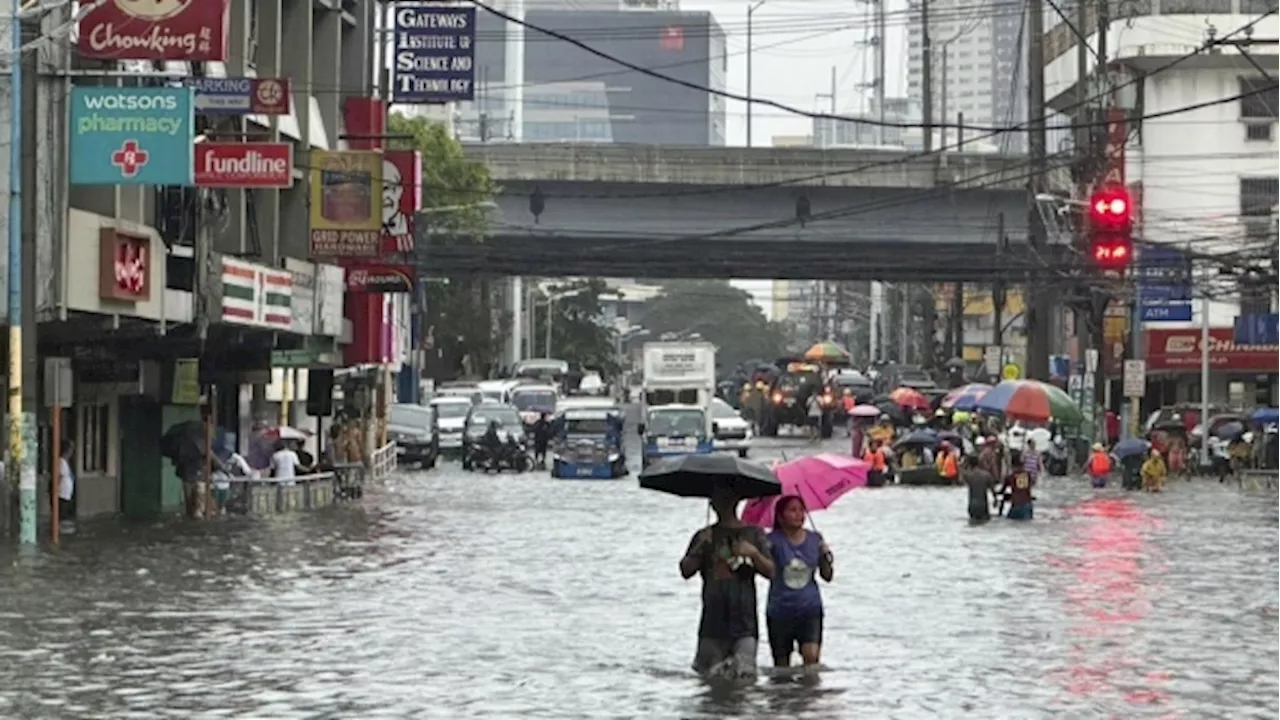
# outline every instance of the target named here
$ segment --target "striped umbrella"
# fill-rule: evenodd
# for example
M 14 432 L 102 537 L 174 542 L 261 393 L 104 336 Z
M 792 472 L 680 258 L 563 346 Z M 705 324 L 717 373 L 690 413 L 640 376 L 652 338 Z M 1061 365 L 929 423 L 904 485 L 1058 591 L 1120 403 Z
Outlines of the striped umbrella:
M 826 341 L 817 343 L 808 349 L 804 355 L 804 360 L 817 361 L 841 361 L 849 359 L 850 354 L 847 350 L 833 342 Z
M 1055 386 L 1035 380 L 1002 381 L 981 397 L 976 404 L 976 409 L 1002 413 L 1006 419 L 1040 423 L 1048 422 L 1051 418 L 1065 425 L 1079 425 L 1083 420 L 1080 410 L 1070 396 Z
M 901 407 L 914 410 L 926 411 L 930 409 L 931 405 L 928 399 L 920 392 L 911 388 L 903 387 L 899 387 L 891 392 L 889 396 L 892 401 Z
M 970 411 L 974 409 L 981 398 L 992 389 L 991 385 L 980 383 L 971 383 L 952 390 L 941 401 L 940 407 L 947 409 Z

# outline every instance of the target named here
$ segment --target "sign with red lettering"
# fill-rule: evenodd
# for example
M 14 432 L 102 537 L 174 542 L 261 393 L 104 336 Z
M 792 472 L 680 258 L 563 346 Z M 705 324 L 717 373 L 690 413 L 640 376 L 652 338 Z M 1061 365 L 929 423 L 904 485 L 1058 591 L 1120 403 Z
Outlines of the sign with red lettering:
M 293 144 L 289 142 L 257 142 L 253 143 L 231 142 L 203 142 L 195 144 L 195 185 L 201 187 L 240 188 L 290 188 L 293 184 Z
M 229 0 L 80 0 L 80 7 L 91 6 L 79 20 L 78 51 L 83 57 L 112 60 L 226 61 L 229 15 Z
M 100 229 L 99 258 L 99 296 L 102 300 L 133 303 L 147 301 L 150 297 L 150 237 L 105 227 Z
M 1148 372 L 1168 371 L 1179 372 L 1198 372 L 1202 362 L 1201 341 L 1201 330 L 1197 328 L 1173 329 L 1144 330 Z M 1276 373 L 1280 364 L 1280 347 L 1273 345 L 1246 345 L 1234 343 L 1234 328 L 1210 328 L 1209 365 L 1212 370 L 1243 372 Z
M 348 266 L 346 270 L 346 289 L 348 293 L 362 294 L 376 294 L 409 293 L 413 291 L 415 274 L 413 268 L 407 265 L 375 264 Z

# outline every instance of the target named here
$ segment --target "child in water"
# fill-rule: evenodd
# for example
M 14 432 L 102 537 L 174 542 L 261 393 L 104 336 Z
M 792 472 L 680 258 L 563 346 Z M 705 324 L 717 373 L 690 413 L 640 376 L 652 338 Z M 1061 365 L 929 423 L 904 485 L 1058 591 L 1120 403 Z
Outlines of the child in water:
M 1014 471 L 1007 476 L 1002 487 L 1002 492 L 1006 494 L 1010 505 L 1006 517 L 1011 520 L 1028 520 L 1033 519 L 1033 498 L 1031 493 L 1034 486 L 1034 479 L 1024 463 L 1024 459 L 1020 452 L 1015 451 L 1011 455 L 1011 465 Z

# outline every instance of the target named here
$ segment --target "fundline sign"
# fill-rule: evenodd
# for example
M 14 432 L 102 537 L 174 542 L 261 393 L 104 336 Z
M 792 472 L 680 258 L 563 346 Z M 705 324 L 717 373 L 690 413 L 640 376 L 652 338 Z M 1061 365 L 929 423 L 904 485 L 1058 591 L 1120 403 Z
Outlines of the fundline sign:
M 400 5 L 395 8 L 392 72 L 393 102 L 412 104 L 437 104 L 455 101 L 470 101 L 474 99 L 474 52 L 476 9 L 472 8 L 433 5 Z
M 290 188 L 293 184 L 293 144 L 289 142 L 263 142 L 251 143 L 229 142 L 205 142 L 195 145 L 195 184 L 200 187 L 243 188 Z

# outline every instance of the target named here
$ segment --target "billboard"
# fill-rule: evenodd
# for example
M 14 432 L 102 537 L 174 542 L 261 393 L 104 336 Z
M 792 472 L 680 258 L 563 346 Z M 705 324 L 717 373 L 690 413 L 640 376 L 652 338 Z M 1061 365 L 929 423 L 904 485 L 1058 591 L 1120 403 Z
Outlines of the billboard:
M 266 78 L 244 77 L 219 78 L 215 77 L 185 77 L 182 84 L 195 90 L 195 111 L 202 114 L 237 115 L 253 114 L 266 115 L 288 115 L 291 109 L 289 78 Z
M 229 21 L 229 0 L 80 0 L 80 7 L 86 10 L 79 20 L 77 50 L 83 57 L 108 60 L 138 60 L 223 61 L 227 59 L 227 44 Z
M 394 38 L 392 52 L 392 82 L 393 102 L 412 104 L 444 103 L 454 101 L 470 101 L 474 99 L 474 54 L 476 11 L 474 7 L 400 4 L 394 8 Z
M 244 188 L 290 188 L 293 183 L 293 142 L 204 142 L 195 145 L 195 185 L 199 187 Z
M 376 257 L 379 253 L 383 225 L 381 192 L 383 184 L 383 153 L 376 151 L 314 151 L 310 152 L 309 194 L 310 254 L 314 257 Z
M 403 253 L 413 251 L 414 218 L 422 206 L 421 180 L 422 168 L 421 153 L 409 150 L 394 150 L 383 152 L 382 227 L 381 250 L 383 254 Z
M 350 293 L 384 294 L 395 293 L 411 293 L 414 287 L 414 272 L 412 267 L 405 265 L 371 264 L 346 268 L 346 291 Z
M 1202 361 L 1201 329 L 1197 328 L 1182 329 L 1161 329 L 1145 330 L 1147 372 L 1199 372 Z M 1273 344 L 1243 345 L 1234 341 L 1234 328 L 1216 327 L 1209 330 L 1209 365 L 1211 369 L 1249 373 L 1275 373 L 1280 365 L 1280 348 Z
M 70 133 L 70 183 L 86 185 L 191 185 L 193 181 L 194 128 L 193 91 L 189 88 L 136 88 L 74 87 L 71 92 Z

